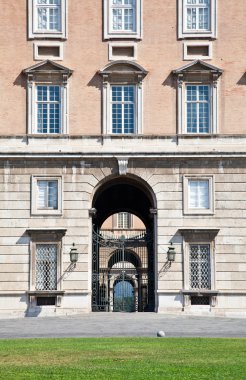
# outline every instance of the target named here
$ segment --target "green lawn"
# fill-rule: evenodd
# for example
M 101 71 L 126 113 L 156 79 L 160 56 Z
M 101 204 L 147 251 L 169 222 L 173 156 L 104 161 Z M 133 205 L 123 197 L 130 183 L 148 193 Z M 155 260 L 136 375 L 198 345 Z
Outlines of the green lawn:
M 246 339 L 169 338 L 113 338 L 89 339 L 38 339 L 0 340 L 0 380 L 29 380 L 62 379 L 66 380 L 77 379 L 102 379 L 106 380 L 110 379 L 141 380 L 150 379 L 167 380 L 172 379 L 185 380 L 202 379 L 216 380 L 229 379 L 246 380 Z

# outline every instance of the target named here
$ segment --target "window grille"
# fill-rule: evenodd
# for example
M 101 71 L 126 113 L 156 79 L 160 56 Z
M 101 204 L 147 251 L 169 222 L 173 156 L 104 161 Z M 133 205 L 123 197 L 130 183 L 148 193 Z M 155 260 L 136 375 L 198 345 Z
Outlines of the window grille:
M 186 85 L 186 129 L 187 133 L 209 133 L 210 131 L 210 85 Z
M 126 32 L 134 32 L 136 29 L 136 0 L 110 0 L 111 2 L 111 27 L 113 31 Z
M 131 85 L 125 85 L 123 86 L 111 86 L 111 106 L 112 128 L 112 133 L 126 134 L 135 133 L 135 86 Z
M 190 279 L 189 277 L 190 284 L 190 288 L 199 290 L 204 289 L 211 289 L 211 280 L 210 257 L 210 245 L 206 244 L 193 245 L 192 243 L 189 248 L 189 259 Z
M 37 85 L 36 97 L 37 109 L 37 133 L 61 133 L 61 90 L 60 86 L 47 86 Z
M 37 27 L 38 31 L 61 31 L 61 0 L 36 0 L 36 7 Z
M 210 29 L 210 0 L 184 0 L 185 2 L 185 11 L 186 29 L 190 31 L 209 31 Z
M 189 180 L 188 183 L 188 207 L 191 209 L 209 209 L 209 180 Z
M 36 247 L 36 290 L 56 290 L 57 288 L 57 244 L 37 244 Z
M 58 209 L 58 181 L 37 180 L 38 194 L 38 209 Z

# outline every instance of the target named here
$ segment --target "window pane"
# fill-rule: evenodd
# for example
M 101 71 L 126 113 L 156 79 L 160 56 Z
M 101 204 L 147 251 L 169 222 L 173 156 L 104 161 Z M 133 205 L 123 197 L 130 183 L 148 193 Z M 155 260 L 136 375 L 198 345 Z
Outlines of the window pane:
M 209 133 L 210 131 L 210 85 L 187 85 L 186 88 L 186 129 L 187 133 Z
M 58 209 L 58 181 L 37 180 L 38 196 L 38 200 L 37 205 L 38 203 L 38 209 Z
M 61 90 L 59 86 L 37 86 L 37 133 L 61 133 L 61 117 L 60 113 L 61 109 Z
M 209 199 L 209 180 L 189 180 L 188 183 L 188 207 L 191 209 L 197 209 L 195 208 L 204 209 L 209 209 L 210 204 Z
M 112 125 L 112 133 L 135 133 L 135 86 L 111 86 L 111 93 Z
M 111 24 L 112 22 L 111 28 L 115 31 L 135 31 L 135 29 L 136 5 L 135 0 L 111 0 Z

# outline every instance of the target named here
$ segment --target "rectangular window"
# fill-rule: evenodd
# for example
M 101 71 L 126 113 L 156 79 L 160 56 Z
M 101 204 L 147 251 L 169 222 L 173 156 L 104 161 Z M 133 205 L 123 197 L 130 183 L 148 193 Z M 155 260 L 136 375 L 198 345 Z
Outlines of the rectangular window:
M 36 176 L 32 176 L 32 183 L 31 205 L 31 209 L 33 216 L 38 214 L 43 215 L 62 215 L 62 177 L 50 177 Z
M 111 133 L 116 134 L 130 134 L 135 133 L 135 115 L 136 111 L 135 102 L 136 95 L 135 94 L 135 85 L 112 85 L 111 88 Z
M 40 291 L 55 290 L 57 289 L 57 244 L 36 244 L 36 257 L 35 270 L 36 274 L 35 283 L 35 289 Z
M 39 180 L 37 181 L 38 195 L 38 209 L 50 209 L 57 210 L 58 208 L 58 181 L 53 181 Z
M 37 85 L 36 88 L 36 129 L 37 133 L 61 133 L 61 87 L 57 86 Z
M 43 31 L 60 32 L 61 30 L 61 0 L 36 0 L 35 5 L 35 14 L 37 30 L 39 32 Z
M 209 180 L 188 180 L 188 205 L 189 209 L 209 209 Z
M 185 105 L 186 133 L 210 133 L 210 85 L 193 85 L 187 84 L 186 87 Z
M 142 0 L 103 0 L 104 4 L 104 39 L 119 38 L 130 38 L 141 39 L 141 14 Z
M 189 249 L 189 281 L 190 289 L 195 290 L 211 289 L 211 275 L 210 252 L 210 244 L 190 244 Z
M 214 180 L 213 176 L 197 176 L 199 175 L 189 176 L 185 175 L 183 179 L 183 192 L 184 210 L 184 214 L 188 214 L 192 215 L 197 214 L 197 215 L 210 214 L 214 214 Z
M 124 31 L 131 32 L 135 32 L 136 26 L 135 17 L 136 19 L 136 4 L 135 0 L 110 0 L 110 6 L 111 24 L 111 28 L 113 31 L 117 31 L 121 32 Z
M 117 214 L 117 228 L 122 229 L 127 229 L 131 228 L 131 214 L 130 214 L 127 212 L 121 212 Z
M 28 0 L 28 37 L 32 39 L 37 38 L 56 38 L 65 39 L 67 36 L 67 0 Z
M 216 6 L 217 0 L 178 0 L 178 13 L 179 17 L 178 24 L 178 37 L 181 38 L 216 38 Z
M 189 31 L 209 31 L 210 29 L 210 0 L 185 0 L 185 6 L 184 10 L 185 14 L 185 28 Z

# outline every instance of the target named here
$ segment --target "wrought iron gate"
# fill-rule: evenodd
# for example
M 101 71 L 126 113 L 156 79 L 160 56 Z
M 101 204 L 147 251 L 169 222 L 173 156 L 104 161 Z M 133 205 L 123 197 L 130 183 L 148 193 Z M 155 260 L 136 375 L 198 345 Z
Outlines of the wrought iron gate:
M 104 231 L 97 232 L 93 231 L 92 279 L 92 311 L 123 311 L 127 312 L 140 311 L 154 311 L 154 264 L 153 241 L 151 233 L 142 232 L 131 236 L 121 236 L 109 235 Z

